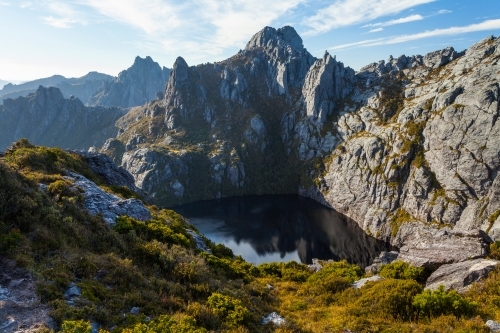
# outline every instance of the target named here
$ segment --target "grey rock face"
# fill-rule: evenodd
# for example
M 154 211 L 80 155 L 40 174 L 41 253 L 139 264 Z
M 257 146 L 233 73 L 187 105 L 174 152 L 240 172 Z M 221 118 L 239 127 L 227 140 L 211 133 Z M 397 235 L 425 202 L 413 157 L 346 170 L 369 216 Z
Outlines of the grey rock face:
M 102 146 L 106 139 L 117 135 L 118 130 L 115 126 L 115 121 L 124 114 L 124 110 L 117 108 L 85 107 L 79 99 L 65 99 L 59 89 L 54 87 L 46 88 L 40 86 L 35 93 L 24 97 L 4 100 L 4 105 L 0 107 L 0 150 L 3 150 L 16 140 L 25 137 L 35 144 L 50 146 L 58 146 L 62 148 L 87 149 L 91 146 Z
M 253 66 L 255 75 L 259 67 L 264 70 L 266 75 L 269 95 L 282 95 L 289 96 L 290 90 L 300 88 L 303 84 L 308 70 L 315 60 L 303 46 L 302 40 L 293 27 L 286 26 L 277 30 L 268 26 L 253 36 L 246 46 L 244 51 L 262 51 L 258 58 L 255 59 Z
M 170 70 L 164 67 L 162 68 L 149 57 L 143 58 L 137 57 L 131 67 L 119 73 L 117 78 L 112 81 L 106 82 L 99 90 L 95 91 L 89 99 L 88 105 L 115 106 L 120 106 L 125 108 L 142 105 L 152 100 L 156 99 L 157 93 L 164 91 L 166 83 L 170 74 Z
M 315 184 L 321 184 L 301 192 L 353 218 L 365 230 L 398 246 L 403 246 L 390 223 L 399 219 L 399 214 L 406 214 L 405 220 L 447 225 L 458 233 L 478 229 L 489 232 L 495 239 L 499 236 L 497 220 L 500 214 L 499 185 L 498 172 L 500 167 L 498 138 L 499 134 L 499 75 L 500 40 L 490 37 L 472 46 L 467 52 L 457 53 L 451 47 L 422 57 L 401 57 L 365 67 L 355 75 L 364 85 L 357 85 L 351 93 L 351 102 L 354 106 L 346 105 L 332 124 L 341 143 L 333 151 L 332 158 Z M 388 107 L 384 98 L 384 87 L 394 80 L 403 92 L 393 97 L 400 98 L 399 107 L 391 118 L 382 118 L 383 113 Z M 466 236 L 472 247 L 471 257 L 485 256 L 487 251 L 481 238 Z M 300 156 L 309 157 L 313 146 L 305 144 L 299 146 Z M 443 259 L 427 263 L 432 266 L 447 261 Z M 316 134 L 308 128 L 308 140 Z M 423 255 L 422 248 L 419 255 L 429 259 L 432 255 Z M 450 255 L 454 256 L 452 243 L 450 249 Z M 399 71 L 405 78 L 400 79 Z
M 445 286 L 445 290 L 453 289 L 460 293 L 466 291 L 471 284 L 485 278 L 489 273 L 495 269 L 499 262 L 495 260 L 481 259 L 474 259 L 452 264 L 441 265 L 427 280 L 426 285 L 426 289 L 430 289 L 432 290 L 436 289 L 441 285 Z
M 423 58 L 423 62 L 425 66 L 432 68 L 438 68 L 456 59 L 464 54 L 464 52 L 457 53 L 452 47 L 448 47 L 448 48 L 426 54 Z
M 344 67 L 342 63 L 338 62 L 325 51 L 323 58 L 318 60 L 313 64 L 306 77 L 302 93 L 303 93 L 307 116 L 312 120 L 322 123 L 326 122 L 326 117 L 332 113 L 335 107 L 335 101 L 345 98 L 352 90 L 355 81 L 354 70 Z
M 107 155 L 98 153 L 89 153 L 78 151 L 75 152 L 82 155 L 92 171 L 104 179 L 108 185 L 124 186 L 128 188 L 133 191 L 139 190 L 134 184 L 134 180 L 131 174 L 124 169 L 117 166 Z
M 466 261 L 471 259 L 484 258 L 489 252 L 489 245 L 492 241 L 484 231 L 479 230 L 463 231 L 454 231 L 446 228 L 438 230 L 431 227 L 426 226 L 421 223 L 416 222 L 405 224 L 401 227 L 393 241 L 396 246 L 400 247 L 400 252 L 397 259 L 405 261 L 416 267 L 423 267 L 434 270 L 443 265 Z
M 96 184 L 84 177 L 75 173 L 67 172 L 69 176 L 67 178 L 73 181 L 74 186 L 82 189 L 85 200 L 85 206 L 90 213 L 94 215 L 101 214 L 106 222 L 111 225 L 116 224 L 116 218 L 123 215 L 126 215 L 142 221 L 150 219 L 151 215 L 149 211 L 140 200 L 134 199 L 122 199 L 113 194 L 106 192 L 97 186 Z

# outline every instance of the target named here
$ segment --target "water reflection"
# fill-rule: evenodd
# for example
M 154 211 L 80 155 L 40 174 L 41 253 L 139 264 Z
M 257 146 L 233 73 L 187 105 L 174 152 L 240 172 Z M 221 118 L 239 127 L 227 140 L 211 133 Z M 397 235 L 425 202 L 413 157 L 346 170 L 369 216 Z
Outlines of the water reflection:
M 204 234 L 216 243 L 221 243 L 232 249 L 235 254 L 240 255 L 246 260 L 257 264 L 265 262 L 295 260 L 304 263 L 311 263 L 312 258 L 340 260 L 344 259 L 364 267 L 381 251 L 386 249 L 385 244 L 365 234 L 354 222 L 338 213 L 321 205 L 313 200 L 294 195 L 264 195 L 227 198 L 216 200 L 198 202 L 175 207 L 173 209 L 186 217 Z

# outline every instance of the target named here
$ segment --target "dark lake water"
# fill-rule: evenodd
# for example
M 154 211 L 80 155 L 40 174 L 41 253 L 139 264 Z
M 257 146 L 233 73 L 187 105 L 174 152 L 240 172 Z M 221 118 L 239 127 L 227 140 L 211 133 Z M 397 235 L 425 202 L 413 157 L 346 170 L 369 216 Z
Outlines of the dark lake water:
M 186 217 L 202 233 L 216 243 L 221 243 L 232 249 L 236 255 L 240 255 L 246 260 L 256 264 L 281 261 L 286 262 L 293 260 L 304 263 L 311 263 L 313 258 L 338 260 L 345 259 L 349 262 L 365 267 L 383 250 L 387 250 L 386 244 L 366 234 L 350 219 L 310 199 L 294 195 L 263 195 L 226 198 L 192 203 L 171 208 Z

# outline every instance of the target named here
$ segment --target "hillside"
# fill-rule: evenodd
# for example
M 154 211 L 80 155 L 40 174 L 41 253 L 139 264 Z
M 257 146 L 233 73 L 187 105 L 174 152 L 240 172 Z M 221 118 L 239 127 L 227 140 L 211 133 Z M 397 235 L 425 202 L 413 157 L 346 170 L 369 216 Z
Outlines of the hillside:
M 99 329 L 103 332 L 310 332 L 336 331 L 353 332 L 378 331 L 419 331 L 445 332 L 458 330 L 474 332 L 490 332 L 484 322 L 489 319 L 500 319 L 498 273 L 493 273 L 483 282 L 461 295 L 454 291 L 423 290 L 424 271 L 398 261 L 380 268 L 381 281 L 373 281 L 361 286 L 359 280 L 364 274 L 359 267 L 343 262 L 316 262 L 315 272 L 306 266 L 294 263 L 252 265 L 233 255 L 231 250 L 211 242 L 196 232 L 183 217 L 171 211 L 144 205 L 128 183 L 126 171 L 110 167 L 104 180 L 97 172 L 99 163 L 87 164 L 88 159 L 110 161 L 104 156 L 69 153 L 60 149 L 33 146 L 26 140 L 20 140 L 0 158 L 0 301 L 0 329 L 4 332 L 47 332 L 51 329 L 64 332 L 88 332 Z M 494 244 L 492 255 L 498 256 L 498 248 Z

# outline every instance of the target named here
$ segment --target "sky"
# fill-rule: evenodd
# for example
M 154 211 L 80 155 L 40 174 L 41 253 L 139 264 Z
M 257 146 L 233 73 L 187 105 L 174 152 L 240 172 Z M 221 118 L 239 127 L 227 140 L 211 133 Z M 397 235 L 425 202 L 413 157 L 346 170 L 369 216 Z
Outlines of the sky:
M 385 60 L 391 56 L 423 54 L 450 46 L 461 51 L 489 35 L 500 36 L 500 0 L 193 0 L 30 0 L 0 0 L 0 80 L 26 81 L 58 74 L 68 77 L 80 77 L 92 70 L 116 76 L 121 71 L 131 66 L 136 56 L 150 56 L 162 66 L 171 68 L 176 58 L 181 55 L 189 65 L 225 60 L 243 49 L 252 36 L 266 26 L 278 28 L 287 25 L 293 26 L 302 38 L 305 46 L 314 57 L 321 57 L 326 50 L 347 66 L 357 70 L 370 63 Z

